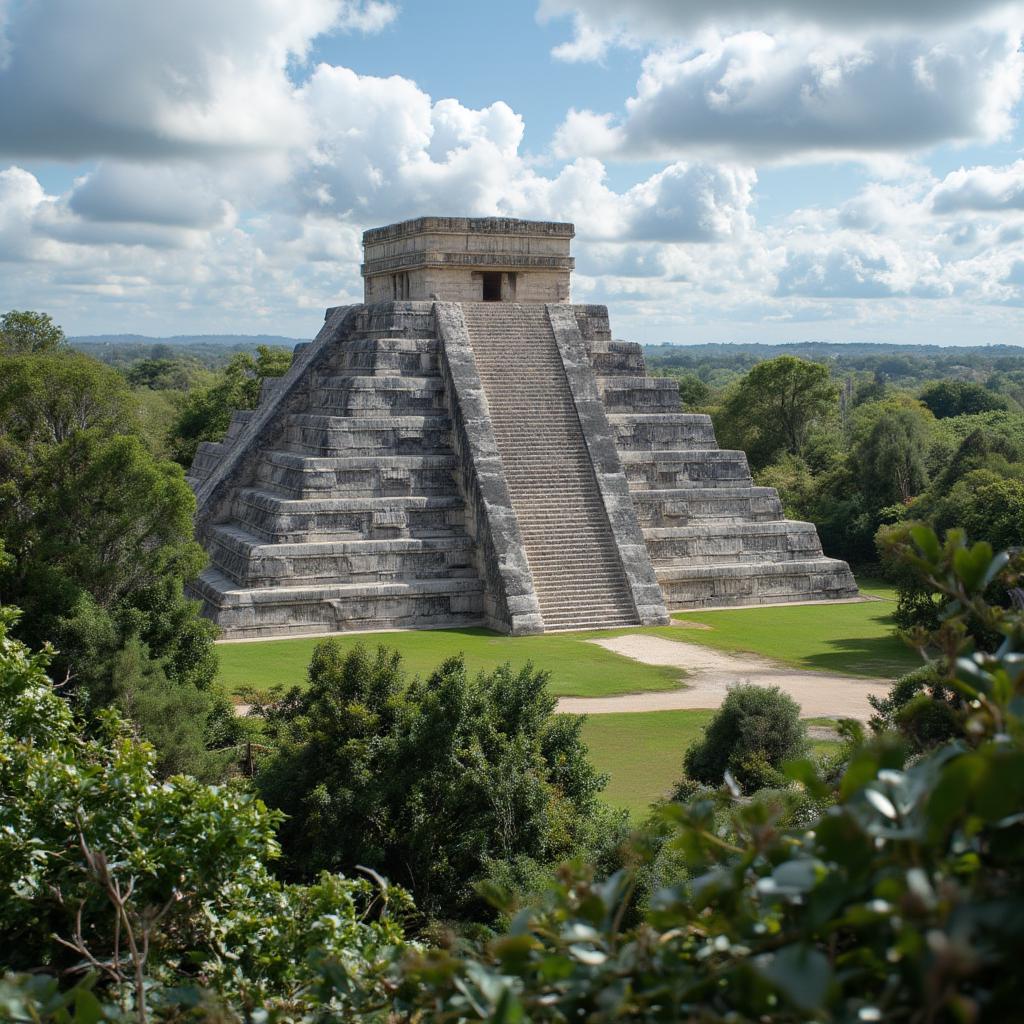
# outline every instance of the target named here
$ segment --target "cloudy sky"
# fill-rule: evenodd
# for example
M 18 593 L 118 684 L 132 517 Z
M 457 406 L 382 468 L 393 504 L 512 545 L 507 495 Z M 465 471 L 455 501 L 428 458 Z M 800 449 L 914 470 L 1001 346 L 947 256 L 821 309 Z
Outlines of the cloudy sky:
M 875 340 L 951 343 L 1024 343 L 1024 50 L 1024 3 L 939 0 L 270 0 L 0 0 L 0 308 L 47 309 L 72 333 L 315 333 L 325 306 L 360 300 L 360 234 L 364 228 L 422 214 L 523 216 L 576 222 L 574 300 L 609 304 L 616 335 L 642 341 Z

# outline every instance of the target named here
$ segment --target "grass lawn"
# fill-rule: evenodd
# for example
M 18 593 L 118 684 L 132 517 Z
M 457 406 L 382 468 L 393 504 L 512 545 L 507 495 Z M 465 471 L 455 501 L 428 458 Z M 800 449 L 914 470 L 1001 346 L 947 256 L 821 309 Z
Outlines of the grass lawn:
M 918 655 L 892 634 L 893 589 L 877 581 L 861 581 L 862 592 L 883 600 L 859 603 L 743 608 L 712 612 L 687 612 L 674 615 L 676 621 L 701 623 L 711 629 L 669 628 L 658 631 L 675 639 L 703 644 L 727 651 L 751 652 L 773 658 L 803 669 L 836 672 L 869 677 L 893 677 L 914 669 L 921 664 Z
M 683 685 L 685 673 L 675 668 L 645 665 L 585 641 L 601 633 L 550 634 L 545 636 L 507 637 L 481 629 L 461 629 L 338 635 L 337 640 L 348 648 L 361 641 L 372 648 L 383 644 L 401 651 L 408 673 L 426 675 L 446 658 L 462 651 L 470 671 L 489 670 L 508 661 L 516 668 L 530 661 L 551 673 L 550 691 L 559 696 L 600 696 L 675 689 Z M 220 668 L 219 679 L 230 693 L 245 685 L 263 690 L 279 683 L 287 686 L 304 683 L 306 668 L 318 638 L 301 638 L 218 645 Z
M 374 634 L 339 634 L 337 638 L 346 647 L 362 642 L 373 647 L 383 644 L 399 649 L 411 674 L 426 674 L 447 657 L 461 650 L 471 671 L 487 670 L 507 661 L 518 667 L 530 660 L 551 673 L 551 691 L 558 696 L 603 696 L 673 689 L 683 684 L 685 673 L 669 667 L 647 666 L 586 642 L 593 637 L 647 632 L 686 642 L 705 644 L 729 651 L 745 651 L 771 657 L 803 669 L 840 672 L 871 677 L 896 676 L 918 666 L 917 656 L 891 634 L 892 589 L 875 581 L 861 581 L 865 593 L 889 599 L 862 603 L 745 608 L 714 612 L 677 613 L 676 621 L 701 623 L 709 629 L 680 626 L 511 638 L 479 629 L 393 632 Z M 231 693 L 244 685 L 264 690 L 276 684 L 301 684 L 317 638 L 301 638 L 219 645 L 221 681 Z
M 592 760 L 597 769 L 611 776 L 602 797 L 613 806 L 629 810 L 636 824 L 644 817 L 651 803 L 668 794 L 680 776 L 683 756 L 688 746 L 701 736 L 703 729 L 716 712 L 701 710 L 669 711 L 592 715 L 587 720 L 582 731 Z M 835 740 L 812 740 L 811 747 L 816 754 L 837 746 Z M 829 719 L 807 720 L 807 724 L 835 724 Z

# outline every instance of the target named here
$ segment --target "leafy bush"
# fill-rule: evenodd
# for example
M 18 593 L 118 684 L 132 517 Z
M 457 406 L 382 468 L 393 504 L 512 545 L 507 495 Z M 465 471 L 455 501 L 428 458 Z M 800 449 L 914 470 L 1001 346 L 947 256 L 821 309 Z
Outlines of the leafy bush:
M 683 764 L 685 773 L 699 782 L 718 786 L 728 771 L 745 793 L 780 784 L 779 770 L 785 762 L 800 756 L 807 749 L 806 729 L 800 718 L 800 708 L 793 699 L 779 689 L 746 684 L 731 687 L 720 709 L 705 729 L 704 736 L 686 751 Z
M 514 673 L 507 665 L 472 679 L 461 658 L 449 659 L 426 679 L 406 680 L 398 653 L 380 647 L 374 656 L 361 644 L 346 654 L 335 640 L 317 644 L 309 670 L 310 689 L 290 693 L 268 711 L 267 738 L 279 748 L 255 779 L 266 802 L 288 814 L 281 832 L 289 877 L 306 880 L 322 870 L 351 870 L 365 864 L 408 887 L 423 912 L 444 917 L 472 917 L 488 910 L 474 892 L 474 884 L 492 874 L 512 877 L 494 862 L 515 862 L 514 875 L 529 878 L 526 860 L 544 863 L 578 853 L 596 856 L 601 846 L 613 849 L 623 834 L 624 815 L 604 816 L 602 834 L 595 836 L 588 822 L 598 811 L 597 795 L 606 780 L 591 768 L 580 734 L 583 719 L 554 715 L 556 701 L 547 691 L 547 675 L 528 666 Z
M 880 734 L 890 731 L 902 733 L 915 752 L 932 748 L 955 737 L 959 730 L 957 708 L 959 701 L 955 691 L 943 685 L 943 677 L 937 666 L 926 665 L 896 679 L 884 697 L 869 695 L 868 699 L 875 711 L 870 723 L 875 732 Z
M 407 900 L 399 890 L 324 875 L 311 887 L 282 886 L 267 869 L 279 853 L 274 834 L 280 817 L 242 789 L 210 787 L 181 776 L 158 783 L 151 748 L 134 742 L 114 715 L 105 715 L 103 736 L 86 736 L 45 674 L 49 654 L 34 654 L 8 634 L 15 617 L 8 608 L 0 616 L 0 969 L 49 973 L 64 983 L 10 979 L 0 991 L 3 1010 L 23 1019 L 38 1019 L 39 1006 L 69 1006 L 81 1020 L 146 1018 L 146 1008 L 173 1007 L 185 985 L 194 990 L 189 1000 L 202 1001 L 204 990 L 216 993 L 210 999 L 235 1007 L 233 1017 L 257 1007 L 294 1006 L 327 971 L 338 990 L 327 1002 L 338 1010 L 381 1000 L 384 979 L 404 941 L 389 907 L 406 908 Z M 60 990 L 83 976 L 84 983 L 67 998 Z

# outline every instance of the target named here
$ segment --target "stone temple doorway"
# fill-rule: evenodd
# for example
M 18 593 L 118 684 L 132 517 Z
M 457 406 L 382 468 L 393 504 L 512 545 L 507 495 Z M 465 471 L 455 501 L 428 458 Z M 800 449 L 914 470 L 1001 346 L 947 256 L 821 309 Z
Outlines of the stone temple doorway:
M 502 276 L 501 272 L 482 272 L 482 299 L 486 302 L 500 302 L 502 297 Z

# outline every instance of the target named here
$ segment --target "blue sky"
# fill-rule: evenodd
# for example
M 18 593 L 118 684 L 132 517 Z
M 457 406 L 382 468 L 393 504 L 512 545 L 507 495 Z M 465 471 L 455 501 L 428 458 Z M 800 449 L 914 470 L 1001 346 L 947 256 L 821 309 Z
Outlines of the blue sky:
M 1024 6 L 983 0 L 862 0 L 856 5 L 810 0 L 512 0 L 504 4 L 448 0 L 178 0 L 173 6 L 151 0 L 0 0 L 0 308 L 46 308 L 72 333 L 274 333 L 310 337 L 326 306 L 359 299 L 359 237 L 363 228 L 427 213 L 539 217 L 576 222 L 574 300 L 608 304 L 617 336 L 648 342 L 835 340 L 959 343 L 1024 343 L 1024 136 L 1020 127 Z

